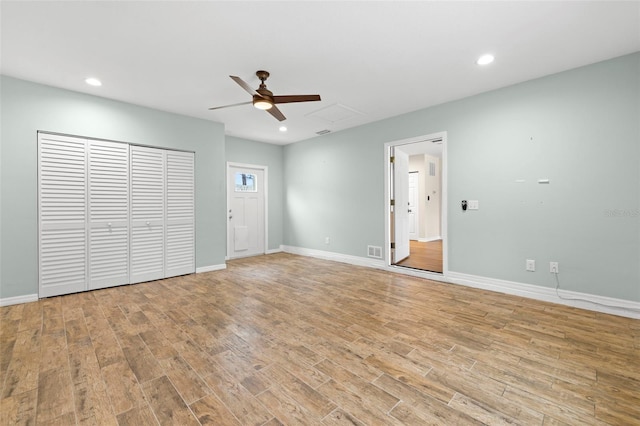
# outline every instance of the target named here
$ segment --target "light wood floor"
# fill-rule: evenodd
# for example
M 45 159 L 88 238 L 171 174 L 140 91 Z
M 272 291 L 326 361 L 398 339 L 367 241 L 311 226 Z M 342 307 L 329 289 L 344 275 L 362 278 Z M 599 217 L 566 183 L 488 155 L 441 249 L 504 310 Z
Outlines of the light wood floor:
M 452 285 L 382 271 L 286 254 L 271 255 L 230 261 L 226 270 L 41 300 L 37 302 L 1 308 L 1 424 L 122 425 L 174 424 L 257 425 L 304 424 L 368 425 L 479 424 L 564 425 L 640 425 L 640 321 Z
M 399 266 L 407 267 L 429 271 L 443 273 L 443 251 L 442 240 L 431 241 L 427 242 L 422 242 L 411 240 L 410 243 L 410 256 L 397 264 Z

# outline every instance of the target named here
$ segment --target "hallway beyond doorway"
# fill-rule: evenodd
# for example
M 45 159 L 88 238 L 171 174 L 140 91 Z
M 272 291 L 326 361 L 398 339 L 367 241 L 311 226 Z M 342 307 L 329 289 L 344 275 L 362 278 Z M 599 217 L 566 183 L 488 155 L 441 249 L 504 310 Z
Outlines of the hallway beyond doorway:
M 443 272 L 443 254 L 442 239 L 426 242 L 421 242 L 414 240 L 410 240 L 410 256 L 397 264 L 399 266 L 441 273 Z

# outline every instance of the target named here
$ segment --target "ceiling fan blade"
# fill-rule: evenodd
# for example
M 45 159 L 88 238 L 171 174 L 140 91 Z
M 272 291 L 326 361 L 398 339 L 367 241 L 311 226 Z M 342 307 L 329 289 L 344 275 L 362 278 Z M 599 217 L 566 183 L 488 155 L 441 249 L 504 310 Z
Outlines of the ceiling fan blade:
M 209 108 L 209 110 L 214 110 L 231 107 L 242 105 L 250 104 L 253 102 L 251 101 L 247 101 L 249 102 L 245 102 L 233 104 L 222 106 Z
M 278 108 L 274 105 L 270 108 L 271 109 L 265 110 L 278 120 L 281 121 L 287 120 L 286 119 L 286 118 Z
M 274 104 L 289 103 L 300 102 L 319 101 L 321 100 L 320 95 L 283 95 L 281 96 L 273 96 L 273 100 Z
M 249 86 L 246 82 L 239 77 L 230 75 L 230 79 L 231 78 L 246 91 L 250 94 L 252 95 L 256 95 L 262 96 L 262 95 Z

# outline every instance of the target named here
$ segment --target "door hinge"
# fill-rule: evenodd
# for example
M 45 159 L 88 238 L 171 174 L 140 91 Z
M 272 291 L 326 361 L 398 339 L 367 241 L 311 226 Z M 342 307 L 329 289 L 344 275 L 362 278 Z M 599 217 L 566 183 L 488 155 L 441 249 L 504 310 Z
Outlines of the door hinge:
M 393 206 L 395 206 L 395 200 L 391 199 L 390 201 L 390 205 Z
M 391 249 L 395 249 L 395 244 L 393 241 L 391 244 L 390 242 Z
M 393 157 L 392 155 L 390 158 L 390 163 L 394 163 L 395 159 L 394 155 Z

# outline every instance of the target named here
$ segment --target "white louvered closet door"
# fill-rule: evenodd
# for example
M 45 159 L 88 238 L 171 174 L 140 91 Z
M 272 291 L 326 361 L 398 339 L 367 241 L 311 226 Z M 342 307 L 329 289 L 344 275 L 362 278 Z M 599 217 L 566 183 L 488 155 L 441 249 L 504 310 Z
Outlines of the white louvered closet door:
M 167 151 L 166 156 L 166 226 L 165 249 L 165 276 L 168 277 L 186 274 L 195 272 L 195 208 L 194 185 L 194 154 L 190 152 Z
M 131 146 L 130 150 L 131 172 L 131 244 L 131 268 L 130 283 L 149 281 L 164 278 L 165 200 L 165 151 L 161 149 Z
M 39 159 L 38 192 L 39 204 L 39 297 L 47 297 L 86 290 L 87 272 L 86 261 L 87 255 L 86 220 L 87 209 L 86 168 L 86 144 L 84 139 L 44 134 L 39 134 Z
M 129 144 L 101 141 L 88 141 L 88 154 L 89 224 L 88 228 L 89 246 L 89 289 L 96 289 L 129 283 Z

